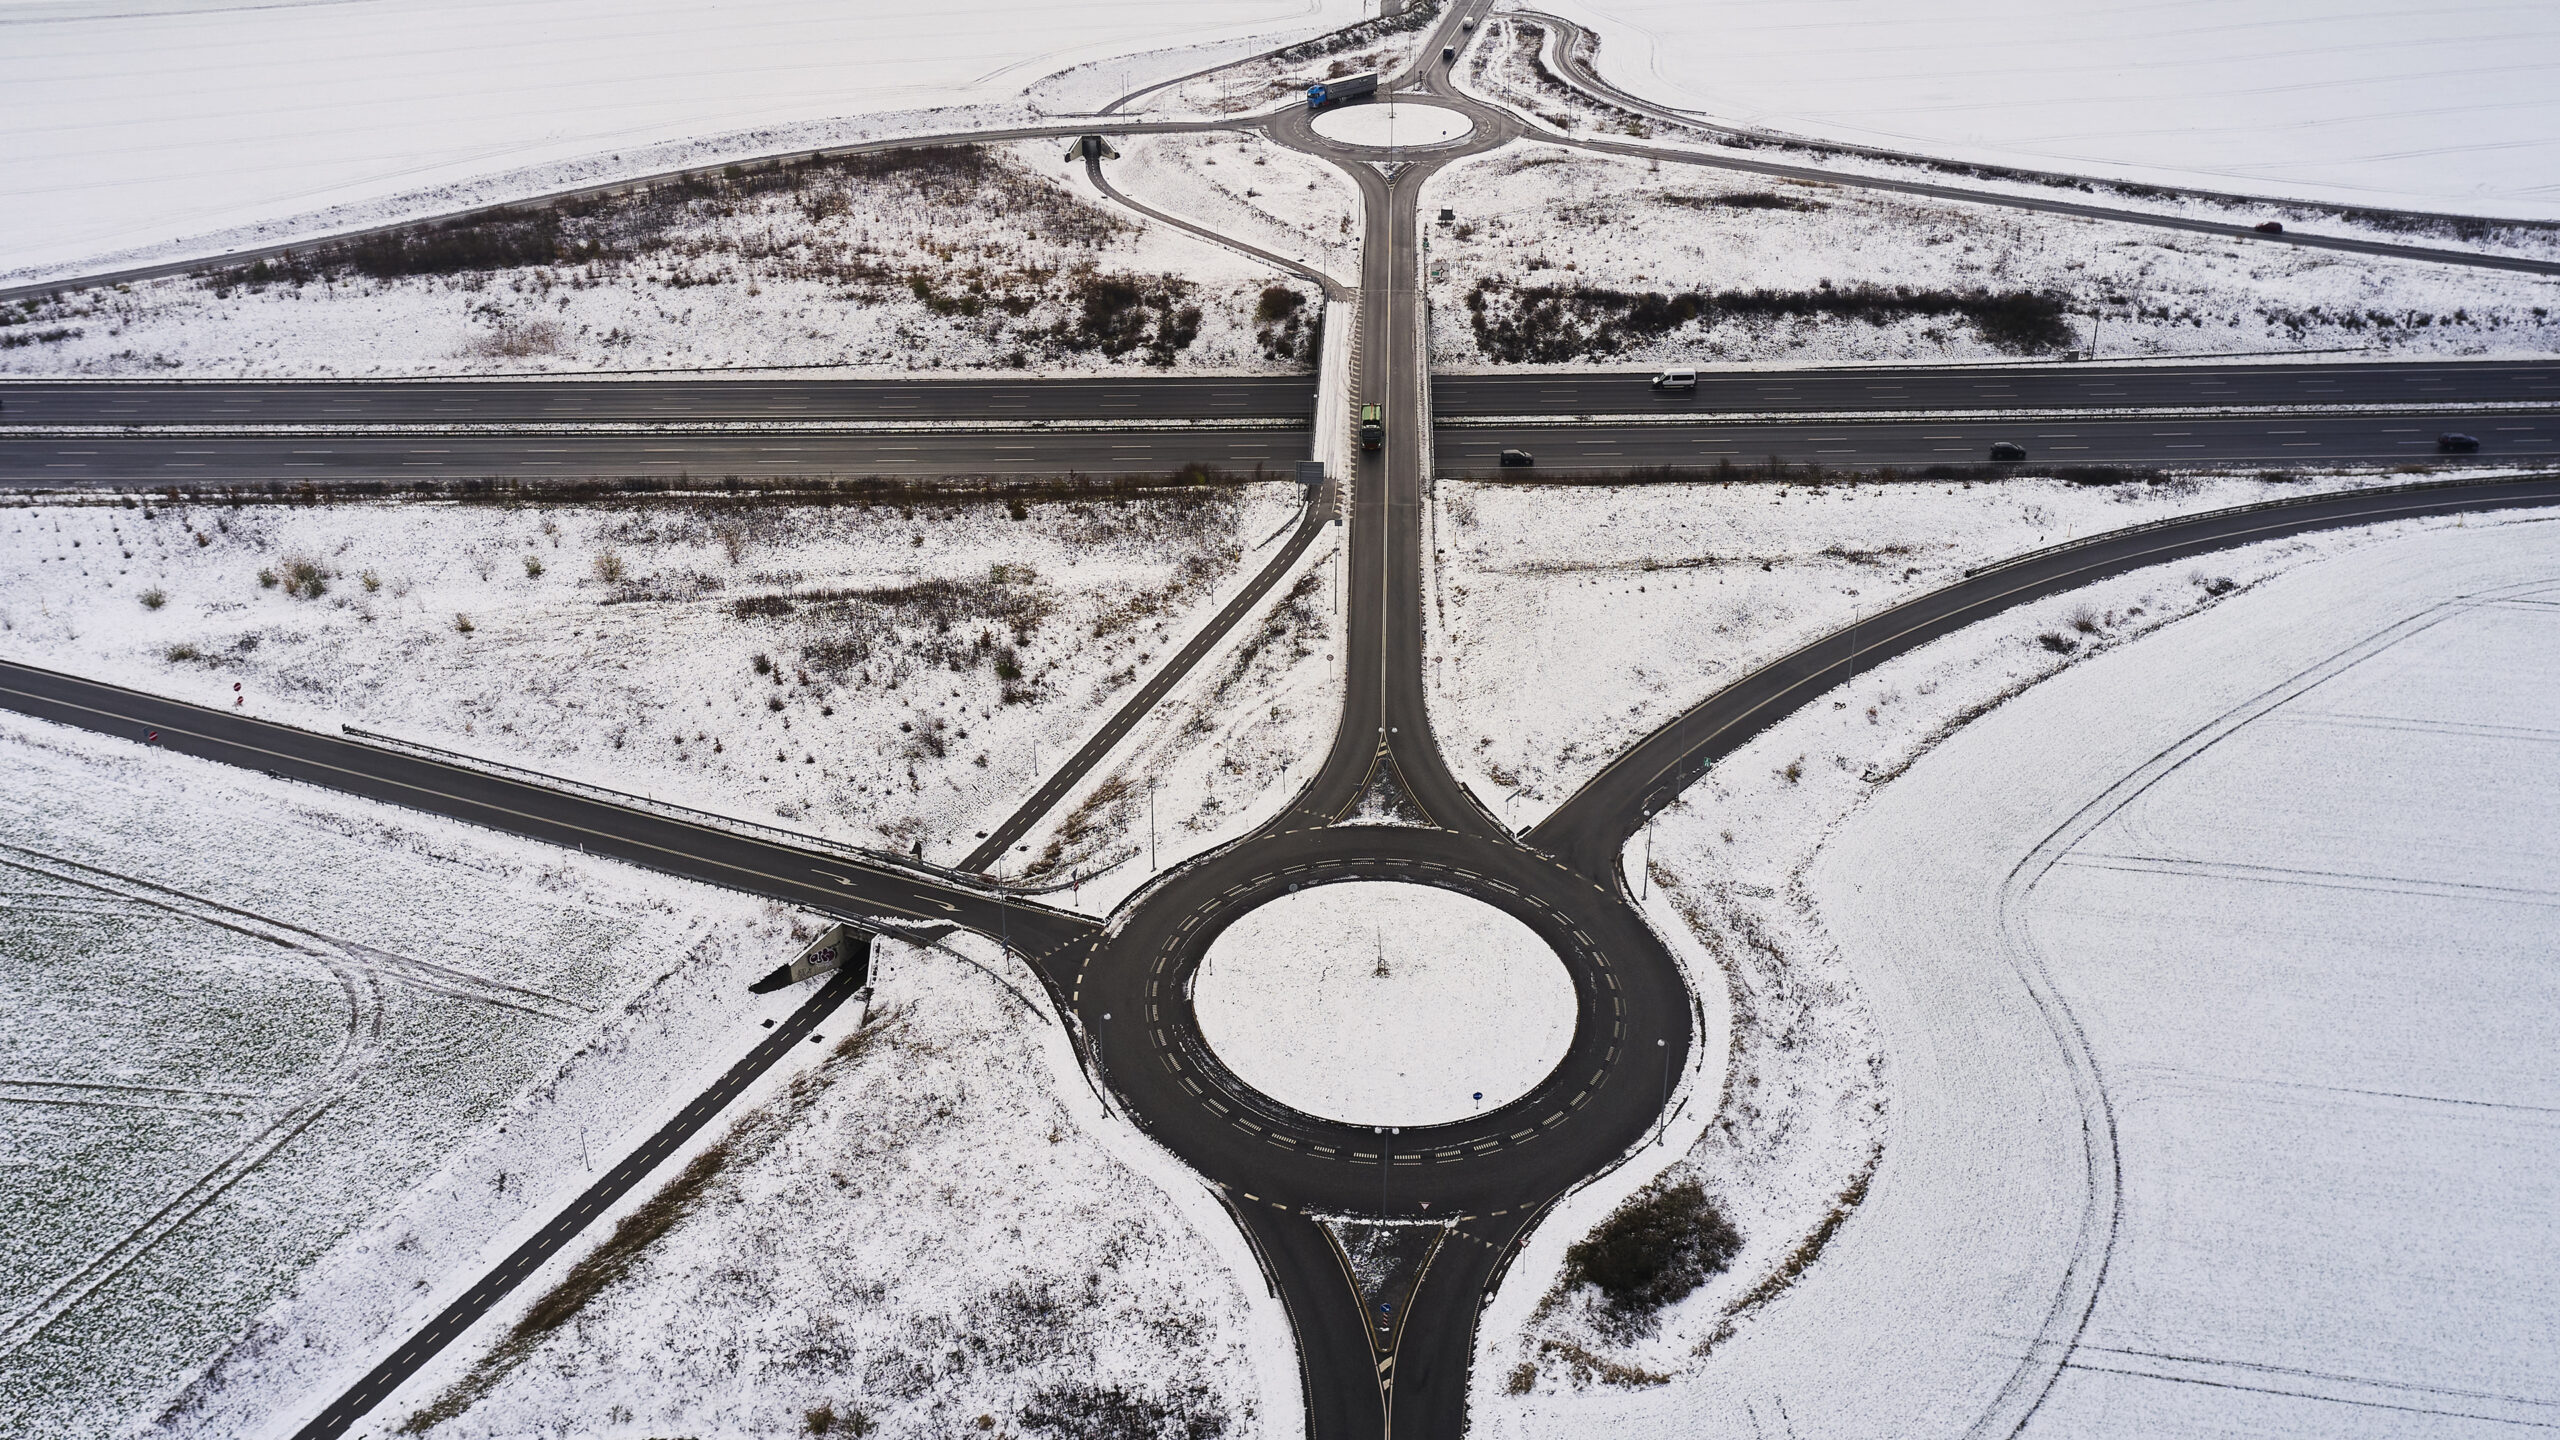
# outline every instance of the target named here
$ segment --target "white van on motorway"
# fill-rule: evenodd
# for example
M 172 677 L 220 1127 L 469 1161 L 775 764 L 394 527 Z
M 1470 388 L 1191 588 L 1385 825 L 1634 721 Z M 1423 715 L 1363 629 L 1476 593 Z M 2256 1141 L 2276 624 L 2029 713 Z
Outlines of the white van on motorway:
M 1687 369 L 1673 369 L 1654 374 L 1650 387 L 1659 392 L 1693 393 L 1697 387 L 1696 371 Z

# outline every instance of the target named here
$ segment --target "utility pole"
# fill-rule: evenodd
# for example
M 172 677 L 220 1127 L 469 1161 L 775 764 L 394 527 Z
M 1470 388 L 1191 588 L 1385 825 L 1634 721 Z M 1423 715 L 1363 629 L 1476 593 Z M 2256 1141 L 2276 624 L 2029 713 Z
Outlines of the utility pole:
M 1148 781 L 1149 846 L 1151 873 L 1158 868 L 1155 796 L 1157 784 L 1157 776 L 1150 774 Z
M 1656 1043 L 1662 1057 L 1662 1078 L 1660 1116 L 1658 1122 L 1657 1141 L 1659 1142 L 1667 1131 L 1668 1115 L 1668 1095 L 1669 1061 L 1666 1041 L 1658 1037 Z

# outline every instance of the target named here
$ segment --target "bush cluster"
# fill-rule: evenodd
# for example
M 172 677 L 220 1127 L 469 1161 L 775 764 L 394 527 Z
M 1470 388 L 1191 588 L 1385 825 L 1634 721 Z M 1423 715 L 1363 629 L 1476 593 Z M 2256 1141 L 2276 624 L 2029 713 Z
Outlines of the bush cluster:
M 1723 322 L 1828 317 L 1884 326 L 1913 318 L 1962 317 L 1995 347 L 2016 354 L 2062 349 L 2073 340 L 2061 297 L 2044 291 L 1926 290 L 1865 284 L 1833 288 L 1827 281 L 1816 289 L 1664 293 L 1623 291 L 1591 286 L 1520 286 L 1486 277 L 1468 294 L 1466 304 L 1479 350 L 1498 363 L 1558 363 L 1613 354 L 1692 325 L 1707 329 Z
M 1717 1210 L 1696 1180 L 1653 1186 L 1630 1200 L 1589 1236 L 1567 1249 L 1564 1280 L 1568 1287 L 1591 1286 L 1599 1292 L 1606 1322 L 1631 1334 L 1650 1330 L 1660 1309 L 1694 1292 L 1710 1276 L 1725 1270 L 1739 1250 L 1742 1237 Z

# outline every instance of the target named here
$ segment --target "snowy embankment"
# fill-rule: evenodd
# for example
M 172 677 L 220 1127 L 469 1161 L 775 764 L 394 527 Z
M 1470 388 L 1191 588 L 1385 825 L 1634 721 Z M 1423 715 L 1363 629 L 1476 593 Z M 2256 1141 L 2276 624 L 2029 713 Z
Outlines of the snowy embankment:
M 1600 1425 L 1682 1436 L 1781 1426 L 1801 1435 L 1956 1434 L 1988 1411 L 2010 1430 L 2060 1376 L 2028 1434 L 2153 1434 L 2247 1416 L 2255 1432 L 2324 1435 L 2366 1406 L 2394 1431 L 2416 1412 L 2544 1422 L 2560 1395 L 2537 1349 L 2448 1338 L 2524 1334 L 2549 1303 L 2549 1197 L 2519 1189 L 2553 1100 L 2527 1055 L 2559 1004 L 2525 943 L 2560 884 L 2543 770 L 2560 560 L 2544 512 L 2318 534 L 2134 574 L 1999 616 L 1889 664 L 1750 742 L 1663 816 L 1650 839 L 1652 879 L 1734 995 L 1734 1046 L 1715 1123 L 1670 1173 L 1701 1180 L 1746 1241 L 1731 1268 L 1635 1334 L 1612 1330 L 1576 1295 L 1542 1308 L 1563 1246 L 1653 1172 L 1636 1166 L 1559 1211 L 1487 1318 L 1476 1413 L 1492 1435 Z
M 2068 539 L 2181 514 L 2376 481 L 2196 476 L 2098 487 L 2043 481 L 1521 487 L 1442 480 L 1427 516 L 1433 566 L 1429 640 L 1434 723 L 1457 767 L 1516 826 L 1540 819 L 1616 754 L 1713 691 L 1803 643 L 1892 603 L 1959 578 L 1964 569 Z
M 650 797 L 859 843 L 954 860 L 1012 807 L 1260 562 L 1251 548 L 1295 519 L 1297 487 L 1278 484 L 1141 499 L 1026 503 L 1017 520 L 996 500 L 872 507 L 674 501 L 642 506 L 481 506 L 407 502 L 306 507 L 27 506 L 0 514 L 0 651 L 15 659 L 330 732 L 348 723 Z
M 1433 352 L 1455 369 L 1648 363 L 1785 365 L 1987 359 L 2090 347 L 2109 358 L 2355 351 L 2413 357 L 2551 354 L 2560 350 L 2560 280 L 2246 241 L 1698 168 L 1597 156 L 1551 145 L 1524 145 L 1457 163 L 1433 181 L 1425 205 L 1455 210 L 1457 222 L 1433 226 Z
M 746 982 L 794 949 L 795 916 L 734 895 L 13 715 L 0 720 L 0 1006 L 11 1018 L 0 1038 L 0 1186 L 11 1223 L 0 1300 L 0 1407 L 16 1437 L 96 1436 L 152 1421 L 172 1392 L 312 1273 L 372 1272 L 362 1232 L 388 1209 L 412 1211 L 449 1261 L 589 1179 L 586 1160 L 611 1160 L 663 1095 L 689 1094 L 746 1049 L 776 1005 L 746 995 Z M 325 1345 L 376 1338 L 398 1286 L 371 1278 L 334 1296 Z M 301 1395 L 266 1391 L 258 1417 Z
M 1220 934 L 1200 960 L 1191 997 L 1204 1040 L 1239 1079 L 1266 1095 L 1318 1117 L 1360 1125 L 1426 1125 L 1450 1122 L 1508 1103 L 1542 1081 L 1562 1059 L 1573 1037 L 1577 1008 L 1572 980 L 1546 942 L 1508 913 L 1456 892 L 1400 882 L 1351 881 L 1298 890 L 1249 912 Z
M 692 0 L 662 0 L 600 16 L 568 0 L 542 0 L 493 12 L 396 0 L 391 3 L 206 11 L 19 6 L 8 22 L 14 74 L 0 110 L 0 271 L 43 274 L 283 241 L 660 172 L 891 136 L 1060 122 L 1135 88 L 1358 19 L 1345 0 L 1116 0 L 1102 5 L 1026 7 L 1009 1 L 911 11 L 790 1 L 745 12 Z
M 1268 265 L 1103 200 L 1052 140 L 1001 145 L 933 147 L 714 174 L 554 210 L 528 209 L 379 241 L 305 251 L 285 259 L 22 302 L 0 313 L 0 373 L 67 376 L 260 377 L 818 370 L 843 377 L 962 370 L 1045 374 L 1293 371 L 1304 358 L 1275 350 L 1261 292 L 1276 281 L 1308 287 Z M 1213 180 L 1180 178 L 1181 159 L 1226 152 L 1206 136 L 1141 169 L 1157 184 L 1208 204 L 1213 224 L 1257 217 L 1246 232 L 1285 254 L 1357 243 L 1335 218 L 1355 210 L 1339 177 L 1305 203 L 1228 197 Z M 1284 190 L 1320 182 L 1312 163 L 1288 157 L 1251 173 L 1285 176 Z M 1280 153 L 1254 138 L 1246 162 Z
M 2110 176 L 2136 182 L 2404 209 L 2560 220 L 2560 192 L 2547 179 L 2560 165 L 2560 101 L 2546 81 L 2560 62 L 2560 13 L 2487 1 L 2374 7 L 2333 0 L 2238 0 L 2205 16 L 2181 7 L 2129 7 L 2090 0 L 2027 7 L 1982 0 L 1913 7 L 1884 0 L 1838 0 L 1815 15 L 1769 0 L 1543 0 L 1539 4 L 1599 34 L 1598 72 L 1624 91 L 1729 123 L 1984 163 Z

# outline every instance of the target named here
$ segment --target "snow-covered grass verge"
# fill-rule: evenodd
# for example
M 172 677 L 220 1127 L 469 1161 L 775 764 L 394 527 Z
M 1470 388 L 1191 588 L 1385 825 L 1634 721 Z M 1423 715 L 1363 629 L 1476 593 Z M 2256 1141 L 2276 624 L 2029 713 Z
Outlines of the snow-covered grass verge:
M 1859 176 L 1954 185 L 1987 193 L 2064 199 L 2155 214 L 2251 227 L 2268 220 L 2317 233 L 2549 259 L 2560 255 L 2560 225 L 2551 219 L 2477 218 L 2466 207 L 2420 196 L 2325 203 L 2305 198 L 2311 191 L 2273 184 L 2211 183 L 2193 175 L 2157 184 L 2104 176 L 2105 167 L 2069 162 L 2008 166 L 1940 156 L 1960 153 L 1949 146 L 1883 143 L 1879 148 L 1911 159 L 1854 153 L 1835 142 L 1775 135 L 1755 130 L 1749 116 L 1685 128 L 1587 97 L 1558 74 L 1555 33 L 1533 17 L 1495 16 L 1460 65 L 1461 87 L 1566 135 L 1617 140 L 1642 139 L 1676 152 L 1825 169 L 1847 181 Z M 2538 213 L 2521 207 L 2509 215 Z
M 1221 933 L 1201 959 L 1191 996 L 1203 1037 L 1223 1062 L 1254 1089 L 1308 1113 L 1353 1124 L 1424 1125 L 1451 1122 L 1509 1102 L 1541 1082 L 1564 1056 L 1575 1027 L 1576 999 L 1570 976 L 1542 939 L 1507 912 L 1451 891 L 1400 882 L 1355 881 L 1312 887 L 1259 906 Z
M 1519 825 L 1541 818 L 1614 755 L 1723 684 L 1856 617 L 1958 578 L 1965 569 L 2059 541 L 2184 513 L 2379 481 L 2350 477 L 2181 476 L 2150 482 L 2086 486 L 2058 480 L 1553 487 L 1441 481 L 1429 515 L 1434 565 L 1430 640 L 1434 724 L 1457 765 Z
M 418 1378 L 372 1422 L 375 1433 L 509 1436 L 548 1432 L 572 1417 L 583 1434 L 958 1434 L 991 1427 L 1018 1436 L 1141 1434 L 1252 1437 L 1295 1417 L 1267 1414 L 1252 1345 L 1268 1342 L 1228 1267 L 1240 1246 L 1195 1232 L 1183 1209 L 1092 1132 L 1107 1123 L 1043 1040 L 1053 1029 L 1024 973 L 984 942 L 962 937 L 947 949 L 885 944 L 868 1023 L 838 1036 L 665 1169 L 653 1190 L 600 1219 L 582 1253 L 539 1274 L 522 1295 Z
M 1662 816 L 1650 838 L 1651 876 L 1733 996 L 1733 1045 L 1714 1124 L 1666 1174 L 1702 1182 L 1744 1241 L 1730 1267 L 1631 1337 L 1555 1281 L 1561 1245 L 1658 1172 L 1633 1165 L 1530 1248 L 1490 1317 L 1478 1364 L 1477 1423 L 1496 1436 L 1582 1428 L 1660 1433 L 1953 1434 L 1975 1420 L 2025 1358 L 2060 1364 L 2094 1279 L 2113 1194 L 2093 1190 L 2080 1082 L 2101 1076 L 2126 1207 L 2096 1322 L 2035 1433 L 2154 1433 L 2248 1412 L 2267 1434 L 2335 1433 L 2336 1400 L 2547 1415 L 2552 1378 L 2527 1347 L 2434 1343 L 2455 1294 L 2523 1315 L 2543 1303 L 2549 1220 L 2502 1178 L 2548 1137 L 2540 1071 L 2507 1055 L 2550 1014 L 2549 987 L 2514 968 L 2554 875 L 2542 807 L 2494 798 L 2540 765 L 2551 653 L 2547 601 L 2479 612 L 2345 681 L 2089 838 L 2066 823 L 2123 777 L 2178 767 L 2200 724 L 2255 718 L 2269 692 L 2448 600 L 2529 580 L 2560 588 L 2548 513 L 2525 512 L 2306 536 L 2138 573 L 2003 614 L 1892 663 L 1758 736 Z M 2404 1035 L 2487 1036 L 2476 1060 Z M 2062 879 L 2019 861 L 2058 834 Z M 2440 1235 L 2444 1195 L 2479 1186 Z M 2331 747 L 2332 730 L 2392 732 Z
M 343 722 L 706 810 L 952 860 L 1037 785 L 1152 663 L 1241 581 L 1250 548 L 1295 518 L 1297 488 L 1278 484 L 1112 500 L 810 506 L 712 498 L 633 505 L 487 505 L 405 502 L 229 507 L 192 503 L 33 505 L 0 511 L 0 652 L 26 662 L 332 732 Z
M 1294 357 L 1274 355 L 1255 317 L 1271 267 L 1101 200 L 1048 140 L 993 146 L 940 146 L 711 172 L 621 195 L 513 210 L 256 263 L 0 306 L 0 372 L 41 375 L 227 377 L 811 369 L 849 375 L 995 369 L 1040 374 L 1192 369 L 1248 372 L 1292 369 Z M 1250 208 L 1285 253 L 1323 232 L 1337 248 L 1351 242 L 1333 231 L 1344 182 L 1310 195 L 1310 162 L 1279 162 L 1288 179 L 1261 208 L 1202 179 L 1154 178 L 1212 202 L 1213 222 Z M 1224 148 L 1205 136 L 1185 148 L 1202 159 Z
M 1746 362 L 1777 365 L 1982 359 L 2089 347 L 2111 358 L 2364 349 L 2397 356 L 2546 355 L 2560 349 L 2560 280 L 2274 245 L 1835 186 L 1800 184 L 1676 164 L 1661 165 L 1530 143 L 1457 163 L 1434 180 L 1425 205 L 1456 210 L 1458 222 L 1434 227 L 1434 355 L 1462 369 L 1526 365 Z
M 379 4 L 230 11 L 13 6 L 9 24 L 14 77 L 0 108 L 0 268 L 58 266 L 237 226 L 269 242 L 671 169 L 881 137 L 1029 124 L 1083 111 L 1140 86 L 1358 18 L 1345 0 L 1116 0 L 1089 6 L 1025 6 L 1010 0 L 910 10 L 790 0 L 745 11 L 688 0 L 654 0 L 615 11 L 610 24 L 571 0 L 487 8 L 391 0 Z
M 151 1422 L 171 1393 L 337 1247 L 433 1174 L 499 1212 L 578 1170 L 581 1124 L 604 1156 L 665 1077 L 682 1078 L 739 1036 L 747 979 L 789 950 L 792 918 L 732 896 L 235 770 L 10 716 L 0 720 L 0 1009 L 12 1018 L 0 1037 L 0 1195 L 9 1264 L 0 1286 L 0 1408 L 19 1437 L 93 1436 Z M 491 1166 L 450 1170 L 534 1095 L 549 1096 L 563 1123 L 526 1133 Z M 599 1091 L 560 1080 L 603 1069 L 638 1083 Z M 299 1395 L 266 1393 L 257 1415 Z

